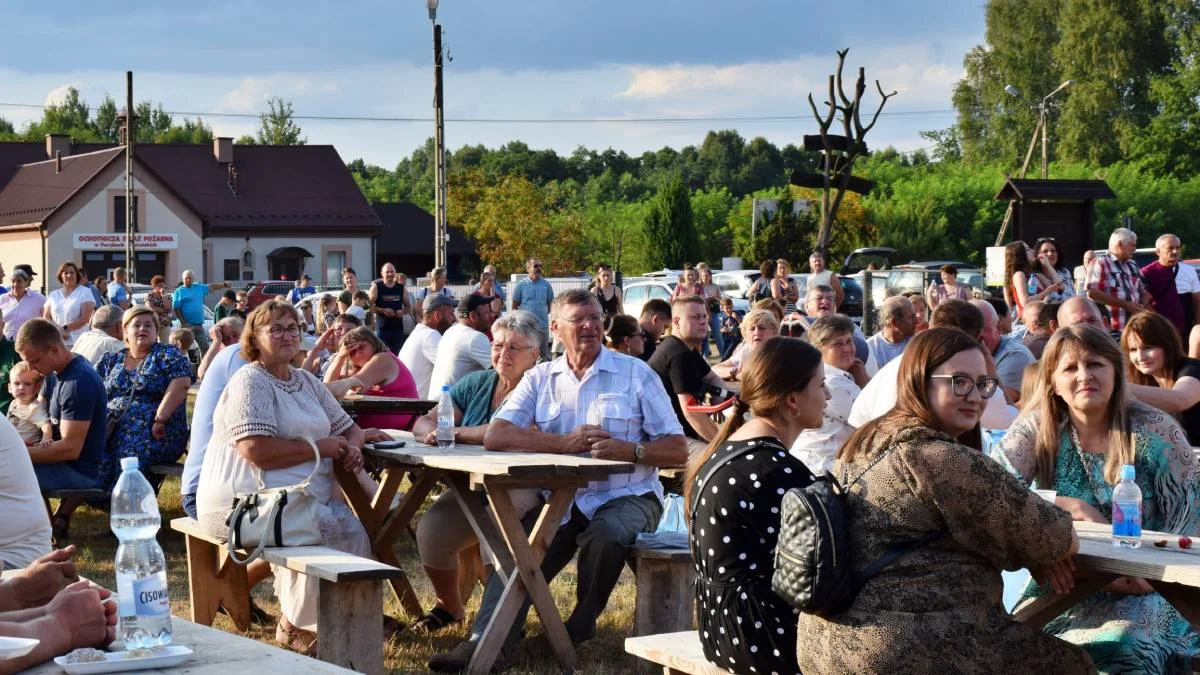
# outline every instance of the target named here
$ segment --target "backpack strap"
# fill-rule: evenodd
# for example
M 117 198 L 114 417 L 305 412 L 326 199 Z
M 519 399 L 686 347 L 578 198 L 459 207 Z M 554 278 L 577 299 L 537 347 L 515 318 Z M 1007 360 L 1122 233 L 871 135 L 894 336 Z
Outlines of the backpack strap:
M 704 488 L 711 477 L 720 469 L 734 459 L 753 451 L 761 449 L 757 444 L 752 445 L 746 444 L 731 451 L 726 450 L 724 455 L 720 456 L 703 475 L 700 479 L 694 495 L 702 495 Z M 694 520 L 695 509 L 693 507 L 692 512 L 692 519 Z
M 860 587 L 868 580 L 874 577 L 900 557 L 909 552 L 929 544 L 947 534 L 948 528 L 942 528 L 914 540 L 890 545 L 886 553 L 867 567 L 857 576 Z

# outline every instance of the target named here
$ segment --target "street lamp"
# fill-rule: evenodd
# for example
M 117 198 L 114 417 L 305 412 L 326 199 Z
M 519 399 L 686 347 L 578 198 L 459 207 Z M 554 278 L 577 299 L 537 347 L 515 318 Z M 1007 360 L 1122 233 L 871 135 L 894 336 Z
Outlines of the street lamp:
M 433 26 L 434 76 L 434 98 L 433 102 L 435 126 L 434 146 L 435 176 L 435 267 L 445 268 L 447 264 L 447 254 L 446 247 L 448 238 L 446 218 L 447 185 L 446 181 L 443 106 L 443 83 L 442 68 L 443 64 L 442 31 L 436 17 L 439 0 L 426 0 L 429 17 Z
M 1074 84 L 1074 80 L 1067 80 L 1041 99 L 1039 120 L 1038 127 L 1035 131 L 1035 139 L 1040 128 L 1042 157 L 1041 164 L 1041 176 L 1043 180 L 1048 178 L 1048 144 L 1047 133 L 1049 100 L 1061 91 Z M 1015 98 L 1020 96 L 1020 90 L 1011 84 L 1004 87 L 1004 91 Z M 1027 153 L 1025 164 L 1028 165 L 1029 153 Z M 1026 173 L 1023 167 L 1022 176 Z M 1032 143 L 1029 151 L 1032 152 Z

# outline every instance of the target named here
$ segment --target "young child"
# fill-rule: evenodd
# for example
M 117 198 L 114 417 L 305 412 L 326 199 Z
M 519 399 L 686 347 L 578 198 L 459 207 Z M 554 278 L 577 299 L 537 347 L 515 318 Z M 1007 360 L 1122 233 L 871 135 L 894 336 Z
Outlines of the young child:
M 352 297 L 352 305 L 347 309 L 347 313 L 355 315 L 362 320 L 364 326 L 373 327 L 373 316 L 370 310 L 370 304 L 369 295 L 364 291 L 359 290 L 354 293 Z
M 743 317 L 741 313 L 735 311 L 732 299 L 727 297 L 721 297 L 720 329 L 724 339 L 725 348 L 721 355 L 721 360 L 726 360 L 741 341 L 740 323 Z
M 14 398 L 9 408 L 7 416 L 25 442 L 27 446 L 46 446 L 51 443 L 53 435 L 52 425 L 44 405 L 37 398 L 42 385 L 42 376 L 31 368 L 23 361 L 11 366 L 9 389 Z

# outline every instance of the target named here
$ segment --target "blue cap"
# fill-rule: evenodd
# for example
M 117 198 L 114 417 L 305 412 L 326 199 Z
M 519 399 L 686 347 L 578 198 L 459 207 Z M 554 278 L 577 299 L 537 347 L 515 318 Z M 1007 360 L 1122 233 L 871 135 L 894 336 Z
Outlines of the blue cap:
M 449 392 L 451 388 L 450 385 L 443 385 L 442 387 L 442 391 L 445 392 Z
M 1120 473 L 1120 478 L 1123 480 L 1135 480 L 1136 473 L 1134 465 L 1125 464 L 1127 465 L 1122 465 Z

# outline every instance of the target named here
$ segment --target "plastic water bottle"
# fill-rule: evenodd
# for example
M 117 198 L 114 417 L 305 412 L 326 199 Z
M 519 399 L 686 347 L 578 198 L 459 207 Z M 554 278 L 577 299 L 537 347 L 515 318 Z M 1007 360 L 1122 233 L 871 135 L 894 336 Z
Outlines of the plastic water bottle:
M 1028 280 L 1027 286 L 1027 290 L 1030 295 L 1037 295 L 1039 288 L 1039 284 L 1038 280 L 1035 275 L 1031 273 Z
M 449 385 L 443 385 L 437 408 L 437 430 L 436 434 L 438 447 L 449 448 L 455 446 L 454 433 L 454 406 L 451 398 Z
M 161 521 L 157 498 L 150 484 L 138 469 L 138 457 L 128 457 L 121 460 L 122 472 L 112 493 L 110 526 L 119 541 L 115 562 L 120 636 L 127 649 L 146 648 L 169 645 L 173 639 L 165 557 L 156 537 Z
M 1135 482 L 1135 467 L 1131 465 L 1122 465 L 1120 474 L 1121 480 L 1113 489 L 1112 530 L 1112 545 L 1117 548 L 1137 548 L 1141 546 L 1141 530 L 1142 492 Z

